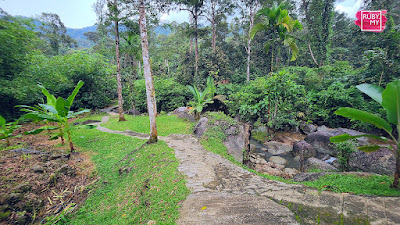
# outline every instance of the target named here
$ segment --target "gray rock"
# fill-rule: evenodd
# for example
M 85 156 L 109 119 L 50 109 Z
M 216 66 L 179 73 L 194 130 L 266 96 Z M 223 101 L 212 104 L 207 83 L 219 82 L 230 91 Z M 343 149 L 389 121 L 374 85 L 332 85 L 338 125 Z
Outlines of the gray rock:
M 278 142 L 274 141 L 271 141 L 264 143 L 265 147 L 269 150 L 267 151 L 273 155 L 277 155 L 286 154 L 292 151 L 293 150 L 293 146 Z
M 309 124 L 305 122 L 301 122 L 299 126 L 300 129 L 302 133 L 307 134 L 305 135 L 312 133 L 316 131 L 318 127 L 312 124 Z
M 309 169 L 313 168 L 322 170 L 323 171 L 335 171 L 339 170 L 335 167 L 324 161 L 320 160 L 316 158 L 308 158 L 306 162 L 306 168 Z
M 136 115 L 141 115 L 141 113 L 135 108 L 132 109 L 124 112 L 124 113 L 129 115 L 133 115 L 138 116 Z
M 287 165 L 288 163 L 289 162 L 285 159 L 279 156 L 272 156 L 267 160 L 270 162 L 280 165 Z
M 366 172 L 371 172 L 379 174 L 392 176 L 394 174 L 395 164 L 395 158 L 392 151 L 386 148 L 383 148 L 375 152 L 367 153 L 359 151 L 351 154 L 350 159 L 350 170 L 360 170 Z
M 330 142 L 329 138 L 332 137 L 345 133 L 336 129 L 328 129 L 330 130 L 323 131 L 319 131 L 312 133 L 308 134 L 305 139 L 305 141 L 311 145 L 318 155 L 324 155 L 328 154 L 333 156 L 337 156 L 337 152 L 334 147 L 332 143 Z
M 316 152 L 312 146 L 313 145 L 311 145 L 305 141 L 298 141 L 300 142 L 296 142 L 293 147 L 293 151 L 292 152 L 293 156 L 300 156 L 302 155 L 304 159 L 305 159 L 317 156 L 316 155 Z
M 236 126 L 232 126 L 226 130 L 225 131 L 224 133 L 227 135 L 235 135 L 237 131 L 237 127 Z
M 191 122 L 195 122 L 196 121 L 193 113 L 189 113 L 190 110 L 186 107 L 180 107 L 176 109 L 175 109 L 172 113 L 178 117 L 183 119 L 187 119 L 191 121 Z
M 61 166 L 60 169 L 57 170 L 56 173 L 61 174 L 67 175 L 70 176 L 75 176 L 76 174 L 76 170 L 67 164 L 65 164 Z
M 201 138 L 203 134 L 204 134 L 208 127 L 208 118 L 204 117 L 200 118 L 200 119 L 196 125 L 194 130 L 194 134 L 195 134 L 197 138 Z
M 31 169 L 34 173 L 44 173 L 44 171 L 45 171 L 43 167 L 38 165 L 34 165 Z
M 333 129 L 330 128 L 325 126 L 325 125 L 321 125 L 323 126 L 319 126 L 317 129 L 317 132 L 328 132 Z
M 232 155 L 235 159 L 237 161 L 241 163 L 243 163 L 243 150 L 246 149 L 246 143 L 249 143 L 249 133 L 246 134 L 246 132 L 245 125 L 238 125 L 238 131 L 237 135 L 229 135 L 225 141 L 224 140 L 224 145 L 226 146 L 228 150 L 228 154 Z
M 285 168 L 284 171 L 285 173 L 292 177 L 299 172 L 295 169 L 291 168 Z

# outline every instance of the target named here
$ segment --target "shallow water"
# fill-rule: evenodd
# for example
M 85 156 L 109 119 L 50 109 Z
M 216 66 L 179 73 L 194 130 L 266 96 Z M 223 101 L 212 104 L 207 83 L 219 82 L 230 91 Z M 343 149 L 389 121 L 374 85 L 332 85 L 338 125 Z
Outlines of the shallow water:
M 278 155 L 274 155 L 266 151 L 260 150 L 263 148 L 267 148 L 266 146 L 251 138 L 250 143 L 251 144 L 255 146 L 255 153 L 256 153 L 263 156 L 264 159 L 268 162 L 269 157 L 274 156 L 279 156 L 287 160 L 289 164 L 285 167 L 288 168 L 292 168 L 299 169 L 300 167 L 300 163 L 299 161 L 295 161 L 294 158 L 291 153 Z

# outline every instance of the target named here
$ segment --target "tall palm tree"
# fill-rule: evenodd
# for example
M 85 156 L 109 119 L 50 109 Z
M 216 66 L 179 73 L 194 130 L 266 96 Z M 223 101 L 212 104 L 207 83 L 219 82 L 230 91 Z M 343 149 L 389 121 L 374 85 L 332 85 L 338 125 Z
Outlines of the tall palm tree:
M 265 45 L 267 53 L 271 47 L 271 73 L 273 69 L 274 50 L 276 46 L 281 47 L 277 44 L 282 43 L 285 47 L 289 47 L 291 54 L 291 61 L 293 61 L 297 58 L 299 51 L 295 41 L 295 37 L 290 34 L 297 30 L 301 30 L 302 26 L 298 20 L 295 20 L 289 16 L 289 12 L 285 9 L 285 4 L 279 4 L 279 5 L 275 2 L 271 8 L 264 7 L 257 12 L 257 17 L 261 18 L 261 22 L 255 25 L 254 26 L 250 33 L 252 40 L 258 32 L 265 32 L 270 38 Z

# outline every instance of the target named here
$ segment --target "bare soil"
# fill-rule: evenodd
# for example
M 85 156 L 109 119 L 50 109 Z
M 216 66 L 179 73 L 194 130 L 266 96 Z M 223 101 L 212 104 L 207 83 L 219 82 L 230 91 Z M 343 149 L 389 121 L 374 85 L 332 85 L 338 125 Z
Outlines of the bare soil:
M 65 212 L 66 210 L 71 211 L 82 203 L 86 198 L 91 184 L 95 183 L 95 177 L 93 173 L 94 166 L 90 159 L 89 153 L 69 153 L 68 144 L 61 145 L 61 140 L 56 140 L 48 141 L 50 133 L 44 132 L 42 134 L 34 135 L 25 135 L 11 140 L 11 144 L 12 148 L 5 149 L 5 141 L 0 141 L 0 224 L 18 224 L 39 223 L 47 221 L 46 217 L 57 220 L 57 215 Z M 15 132 L 21 134 L 26 131 L 31 130 L 39 125 L 34 124 L 27 124 Z

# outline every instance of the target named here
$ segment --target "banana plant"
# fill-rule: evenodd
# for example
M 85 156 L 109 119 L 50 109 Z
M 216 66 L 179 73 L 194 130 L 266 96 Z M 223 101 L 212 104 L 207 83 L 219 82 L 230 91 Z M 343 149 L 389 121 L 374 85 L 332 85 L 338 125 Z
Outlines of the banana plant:
M 369 84 L 362 84 L 357 86 L 358 89 L 382 105 L 387 113 L 387 120 L 370 113 L 356 109 L 347 107 L 338 109 L 335 114 L 343 116 L 352 119 L 373 124 L 378 128 L 384 130 L 393 141 L 394 144 L 391 144 L 390 149 L 392 150 L 396 160 L 394 179 L 392 187 L 397 188 L 399 187 L 400 166 L 400 80 L 396 80 L 396 81 L 389 83 L 385 90 L 381 87 Z M 351 136 L 347 134 L 337 136 L 329 138 L 332 143 L 342 142 L 351 139 L 355 139 L 361 137 L 367 137 L 380 139 L 388 142 L 388 138 L 371 135 L 361 135 Z M 359 146 L 359 150 L 369 153 L 380 149 L 383 146 L 375 145 Z M 394 135 L 396 128 L 398 136 L 397 139 Z
M 46 88 L 40 85 L 39 86 L 46 97 L 46 104 L 39 104 L 36 106 L 30 106 L 22 105 L 17 107 L 22 107 L 21 111 L 28 112 L 24 116 L 24 118 L 28 119 L 41 121 L 45 120 L 49 122 L 53 122 L 57 123 L 57 126 L 44 126 L 40 128 L 27 132 L 26 134 L 37 134 L 45 130 L 58 130 L 58 132 L 49 139 L 53 140 L 61 138 L 61 143 L 64 144 L 64 135 L 66 134 L 68 138 L 69 143 L 71 152 L 75 152 L 74 146 L 72 141 L 71 132 L 74 127 L 73 124 L 68 122 L 68 119 L 72 118 L 76 116 L 91 111 L 88 109 L 82 110 L 77 112 L 69 111 L 77 94 L 84 83 L 83 81 L 79 81 L 77 85 L 70 96 L 66 99 L 60 97 L 56 98 L 54 95 L 50 94 Z
M 10 139 L 19 136 L 14 136 L 13 133 L 17 128 L 21 127 L 21 125 L 18 125 L 19 119 L 16 121 L 7 123 L 5 119 L 1 116 L 0 117 L 0 139 L 5 139 L 6 141 L 6 147 L 10 146 Z
M 191 102 L 192 108 L 191 112 L 194 112 L 195 118 L 197 121 L 200 117 L 200 115 L 205 105 L 209 103 L 213 103 L 212 99 L 215 92 L 215 86 L 212 79 L 211 77 L 210 81 L 207 86 L 203 92 L 199 91 L 196 86 L 191 86 L 189 85 L 187 86 L 189 90 L 192 94 L 195 100 Z M 212 80 L 212 85 L 211 83 Z

